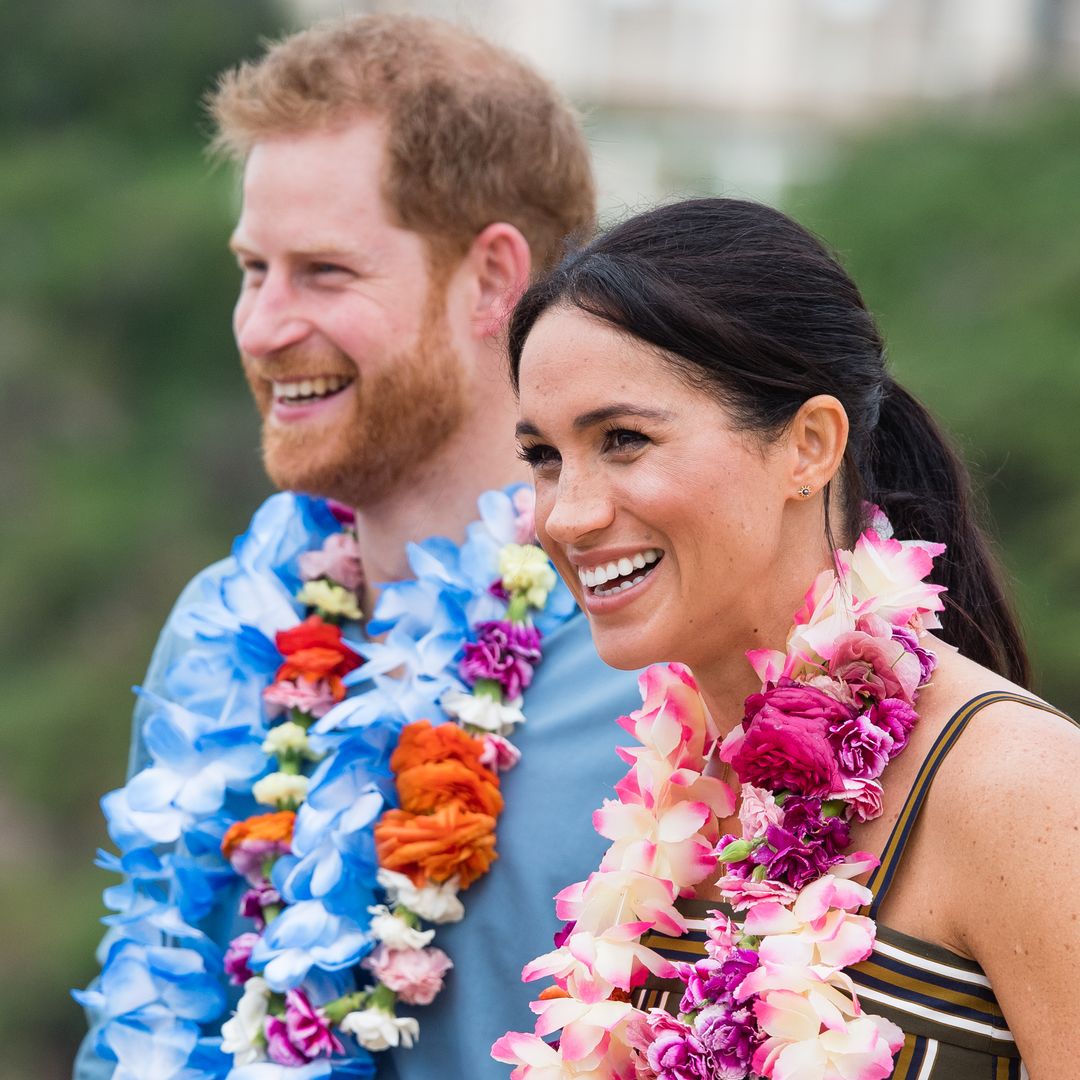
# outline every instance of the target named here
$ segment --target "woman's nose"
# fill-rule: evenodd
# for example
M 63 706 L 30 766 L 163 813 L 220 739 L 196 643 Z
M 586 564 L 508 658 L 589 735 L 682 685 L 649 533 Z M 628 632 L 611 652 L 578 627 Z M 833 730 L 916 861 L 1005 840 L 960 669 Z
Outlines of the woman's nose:
M 568 473 L 565 466 L 554 492 L 554 498 L 543 524 L 543 530 L 556 542 L 563 545 L 571 545 L 608 526 L 614 518 L 613 500 L 601 473 L 595 473 L 590 477 L 580 473 Z

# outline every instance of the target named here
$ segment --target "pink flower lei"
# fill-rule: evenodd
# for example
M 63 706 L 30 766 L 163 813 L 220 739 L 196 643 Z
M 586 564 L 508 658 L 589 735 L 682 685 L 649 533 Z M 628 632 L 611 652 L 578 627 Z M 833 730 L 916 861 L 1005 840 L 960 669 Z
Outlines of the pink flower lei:
M 554 980 L 531 1007 L 538 1017 L 533 1033 L 509 1032 L 493 1044 L 492 1057 L 513 1065 L 512 1080 L 612 1077 L 616 1080 L 807 1080 L 840 1075 L 856 1080 L 890 1077 L 904 1035 L 894 1023 L 863 1010 L 844 968 L 868 958 L 876 941 L 874 922 L 856 912 L 873 897 L 853 879 L 878 864 L 874 855 L 848 851 L 850 823 L 881 815 L 881 773 L 904 748 L 917 717 L 913 704 L 935 668 L 934 656 L 919 644 L 925 630 L 937 627 L 943 587 L 925 582 L 943 545 L 891 539 L 871 529 L 814 581 L 794 619 L 785 651 L 758 650 L 747 654 L 763 686 L 746 700 L 743 722 L 721 741 L 689 670 L 680 664 L 654 665 L 640 678 L 643 706 L 619 722 L 640 744 L 619 752 L 632 768 L 593 819 L 597 831 L 612 842 L 597 872 L 557 894 L 556 913 L 566 923 L 553 950 L 524 967 L 523 980 Z M 706 921 L 706 956 L 695 963 L 672 963 L 640 943 L 647 931 L 680 936 L 688 927 L 675 902 L 703 881 L 716 881 L 735 918 L 714 910 Z M 650 974 L 679 980 L 684 988 L 677 1017 L 658 1009 L 640 1013 L 629 1001 Z M 741 781 L 740 835 L 718 835 L 718 821 L 737 809 L 732 790 L 704 772 L 713 755 L 731 764 Z

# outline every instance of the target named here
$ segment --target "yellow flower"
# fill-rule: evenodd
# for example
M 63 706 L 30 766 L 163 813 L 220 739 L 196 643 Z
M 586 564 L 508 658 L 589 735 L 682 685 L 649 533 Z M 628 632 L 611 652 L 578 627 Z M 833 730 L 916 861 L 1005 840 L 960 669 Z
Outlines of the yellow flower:
M 299 602 L 315 608 L 328 617 L 342 617 L 353 620 L 359 620 L 362 614 L 355 595 L 352 591 L 324 579 L 307 581 L 297 596 Z
M 503 587 L 512 595 L 521 595 L 535 608 L 540 609 L 545 605 L 549 592 L 554 588 L 556 581 L 555 573 L 542 549 L 535 545 L 522 545 L 511 543 L 502 548 L 499 555 L 499 566 Z

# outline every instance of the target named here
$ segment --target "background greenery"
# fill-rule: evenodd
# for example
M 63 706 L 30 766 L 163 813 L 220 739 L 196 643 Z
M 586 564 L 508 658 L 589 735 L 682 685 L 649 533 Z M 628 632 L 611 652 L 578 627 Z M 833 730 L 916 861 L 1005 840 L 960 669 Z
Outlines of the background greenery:
M 258 465 L 257 430 L 228 329 L 236 273 L 223 245 L 235 213 L 235 181 L 227 171 L 207 168 L 198 100 L 221 68 L 258 50 L 258 39 L 285 24 L 274 4 L 252 0 L 191 0 L 173 5 L 120 0 L 56 0 L 47 6 L 0 6 L 0 125 L 5 167 L 0 175 L 0 552 L 0 675 L 7 705 L 0 727 L 0 919 L 0 1036 L 6 1078 L 42 1080 L 68 1075 L 83 1017 L 66 992 L 94 976 L 101 890 L 111 879 L 92 867 L 92 851 L 107 840 L 95 800 L 124 781 L 131 685 L 141 677 L 161 620 L 187 577 L 223 552 L 269 487 Z M 978 471 L 1035 649 L 1042 692 L 1080 713 L 1076 600 L 1080 592 L 1080 485 L 1076 476 L 1080 322 L 1080 100 L 1031 93 L 980 112 L 909 121 L 847 145 L 827 180 L 790 192 L 786 206 L 840 249 L 888 334 L 897 375 L 930 401 L 956 433 Z

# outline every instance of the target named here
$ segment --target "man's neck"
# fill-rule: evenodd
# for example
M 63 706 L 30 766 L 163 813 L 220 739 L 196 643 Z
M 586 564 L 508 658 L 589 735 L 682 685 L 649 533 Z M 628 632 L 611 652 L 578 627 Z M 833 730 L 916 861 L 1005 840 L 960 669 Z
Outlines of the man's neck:
M 381 584 L 410 576 L 405 545 L 435 536 L 445 536 L 458 543 L 463 542 L 467 525 L 477 519 L 477 498 L 485 491 L 528 480 L 528 473 L 515 454 L 512 439 L 490 437 L 478 439 L 463 432 L 451 438 L 435 457 L 421 466 L 390 495 L 378 503 L 357 508 L 356 527 L 366 581 L 364 612 L 371 613 Z

